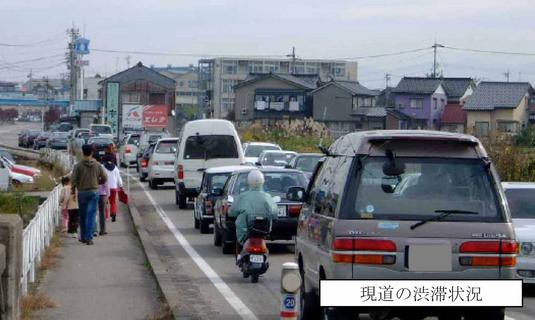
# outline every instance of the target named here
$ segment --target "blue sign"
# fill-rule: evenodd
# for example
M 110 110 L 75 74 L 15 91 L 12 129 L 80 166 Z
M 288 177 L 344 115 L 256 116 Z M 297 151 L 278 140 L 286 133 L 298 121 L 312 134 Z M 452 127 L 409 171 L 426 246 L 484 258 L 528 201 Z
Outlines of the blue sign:
M 294 309 L 296 305 L 296 303 L 295 296 L 287 296 L 284 300 L 284 307 L 287 309 Z
M 83 38 L 78 38 L 75 42 L 75 53 L 81 55 L 89 54 L 89 46 L 90 40 Z

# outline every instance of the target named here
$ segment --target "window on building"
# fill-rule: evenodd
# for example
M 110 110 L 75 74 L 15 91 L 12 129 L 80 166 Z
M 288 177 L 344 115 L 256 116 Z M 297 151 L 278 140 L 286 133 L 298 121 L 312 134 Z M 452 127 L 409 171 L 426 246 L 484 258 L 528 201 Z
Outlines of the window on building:
M 189 88 L 198 88 L 198 81 L 196 80 L 188 80 L 188 84 Z
M 237 72 L 238 66 L 237 61 L 226 61 L 222 63 L 222 73 L 225 74 L 236 74 Z
M 433 106 L 434 110 L 437 110 L 438 106 L 438 102 L 437 98 L 433 98 Z
M 183 87 L 184 85 L 184 81 L 180 81 L 179 84 L 180 87 Z
M 121 103 L 140 103 L 140 93 L 138 92 L 123 92 L 121 96 L 122 97 L 121 101 L 123 102 Z
M 223 112 L 227 112 L 234 109 L 234 98 L 222 98 L 221 100 L 221 104 L 222 110 Z
M 233 80 L 223 79 L 222 82 L 222 92 L 225 93 L 232 93 L 234 92 L 233 88 L 237 83 L 238 82 L 237 80 Z
M 423 99 L 410 99 L 410 107 L 414 109 L 423 109 Z
M 335 76 L 336 77 L 345 77 L 345 64 L 343 63 L 336 63 L 331 66 L 331 74 Z
M 310 62 L 305 64 L 305 73 L 308 74 L 319 74 L 319 67 L 318 63 L 314 63 Z
M 305 74 L 305 63 L 303 62 L 295 62 L 293 65 L 293 73 L 298 74 Z
M 485 137 L 489 135 L 489 122 L 475 122 L 475 132 L 476 136 Z
M 264 62 L 264 71 L 268 73 L 270 72 L 272 73 L 276 73 L 280 71 L 280 62 Z
M 517 133 L 518 131 L 518 124 L 517 122 L 509 121 L 498 121 L 497 124 L 498 131 L 504 133 Z
M 263 63 L 262 61 L 253 61 L 249 63 L 249 72 L 252 73 L 262 73 L 264 72 Z

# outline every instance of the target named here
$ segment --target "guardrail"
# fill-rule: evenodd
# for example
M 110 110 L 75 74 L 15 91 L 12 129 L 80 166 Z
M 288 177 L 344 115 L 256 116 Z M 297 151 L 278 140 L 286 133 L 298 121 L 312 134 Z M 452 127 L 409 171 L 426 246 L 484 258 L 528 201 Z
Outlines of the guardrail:
M 17 147 L 15 147 L 3 144 L 0 144 L 0 147 L 9 150 L 12 154 L 26 158 L 31 159 L 38 159 L 39 157 L 39 152 L 34 150 Z
M 59 199 L 62 186 L 58 185 L 50 193 L 48 197 L 38 210 L 34 217 L 27 226 L 23 229 L 23 256 L 21 284 L 22 290 L 22 294 L 26 296 L 28 289 L 28 284 L 35 282 L 37 269 L 40 265 L 41 259 L 53 236 L 56 228 L 59 224 L 60 220 L 60 214 Z
M 46 163 L 58 165 L 63 168 L 68 172 L 72 169 L 75 163 L 75 160 L 69 153 L 51 149 L 47 148 L 42 148 L 40 151 L 40 159 Z

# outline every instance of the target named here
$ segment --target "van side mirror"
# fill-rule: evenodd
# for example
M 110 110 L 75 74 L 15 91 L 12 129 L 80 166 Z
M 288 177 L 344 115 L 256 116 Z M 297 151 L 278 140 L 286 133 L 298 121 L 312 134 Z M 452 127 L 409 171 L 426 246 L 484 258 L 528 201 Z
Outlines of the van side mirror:
M 306 192 L 304 188 L 300 187 L 294 186 L 293 187 L 289 187 L 287 192 L 286 195 L 286 199 L 292 201 L 302 202 L 305 201 L 306 196 Z
M 258 162 L 255 162 L 256 167 L 257 166 L 261 166 L 261 163 L 257 161 Z

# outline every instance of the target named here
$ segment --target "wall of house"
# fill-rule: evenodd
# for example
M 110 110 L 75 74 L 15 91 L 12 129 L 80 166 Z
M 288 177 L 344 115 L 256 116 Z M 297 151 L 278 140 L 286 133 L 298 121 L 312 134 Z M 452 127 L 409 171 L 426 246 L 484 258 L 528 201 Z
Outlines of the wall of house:
M 352 96 L 346 91 L 334 85 L 327 86 L 328 87 L 313 93 L 313 118 L 317 121 L 351 121 L 352 105 Z
M 445 94 L 441 93 L 436 93 L 432 95 L 404 94 L 396 94 L 395 99 L 395 107 L 400 111 L 414 118 L 427 120 L 427 129 L 439 129 L 440 122 L 444 109 L 444 107 L 447 102 L 447 98 Z M 422 109 L 410 108 L 410 99 L 423 99 L 423 105 Z M 437 109 L 434 108 L 433 103 L 433 98 L 437 98 Z
M 235 89 L 235 117 L 236 121 L 246 121 L 254 119 L 254 105 L 255 89 L 301 89 L 296 86 L 280 80 L 272 78 L 268 78 L 263 80 L 254 82 L 248 85 L 242 86 Z M 241 113 L 243 109 L 247 110 L 245 114 Z
M 430 104 L 430 115 L 428 123 L 428 128 L 436 130 L 439 130 L 441 121 L 445 106 L 447 103 L 447 97 L 441 85 L 431 97 Z M 437 102 L 435 109 L 434 102 L 435 98 Z

